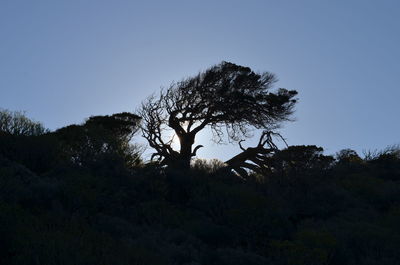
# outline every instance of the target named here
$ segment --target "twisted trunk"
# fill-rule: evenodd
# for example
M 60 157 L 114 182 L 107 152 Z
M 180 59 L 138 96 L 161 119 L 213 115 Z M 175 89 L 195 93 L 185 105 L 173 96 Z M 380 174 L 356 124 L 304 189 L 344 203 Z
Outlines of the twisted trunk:
M 192 149 L 192 147 L 194 143 L 194 135 L 186 134 L 185 134 L 178 136 L 180 141 L 180 150 L 179 155 L 176 162 L 176 166 L 179 168 L 185 169 L 189 169 L 192 156 L 193 156 Z

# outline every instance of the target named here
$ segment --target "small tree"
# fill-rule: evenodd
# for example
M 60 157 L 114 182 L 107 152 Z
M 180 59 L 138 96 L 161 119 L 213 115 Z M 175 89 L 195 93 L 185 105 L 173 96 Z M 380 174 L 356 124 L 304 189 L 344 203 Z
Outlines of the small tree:
M 24 112 L 16 111 L 12 111 L 0 109 L 0 132 L 7 134 L 19 136 L 37 136 L 48 132 L 40 122 L 36 122 L 32 120 L 27 117 Z
M 227 62 L 222 62 L 197 75 L 172 84 L 168 89 L 161 91 L 159 95 L 154 95 L 144 102 L 137 113 L 143 118 L 142 129 L 143 135 L 147 140 L 149 145 L 156 150 L 152 158 L 156 158 L 164 164 L 181 168 L 188 168 L 192 157 L 196 155 L 197 150 L 203 146 L 199 145 L 193 148 L 197 133 L 206 128 L 210 128 L 213 134 L 213 140 L 218 143 L 222 142 L 225 134 L 230 142 L 236 142 L 250 136 L 249 132 L 254 128 L 258 129 L 271 130 L 277 128 L 284 121 L 288 120 L 293 111 L 293 107 L 296 102 L 295 96 L 297 92 L 293 90 L 289 91 L 281 88 L 274 92 L 270 91 L 272 86 L 277 80 L 274 74 L 268 72 L 256 73 L 249 68 Z M 172 148 L 172 137 L 167 130 L 172 130 L 175 136 L 179 139 L 180 147 L 178 151 Z
M 106 157 L 115 156 L 123 159 L 127 165 L 135 165 L 139 160 L 138 148 L 130 143 L 132 138 L 139 128 L 140 117 L 131 113 L 124 112 L 107 116 L 92 116 L 83 125 L 71 125 L 57 130 L 55 134 L 62 144 L 64 155 L 73 162 L 80 165 L 85 165 L 102 160 Z

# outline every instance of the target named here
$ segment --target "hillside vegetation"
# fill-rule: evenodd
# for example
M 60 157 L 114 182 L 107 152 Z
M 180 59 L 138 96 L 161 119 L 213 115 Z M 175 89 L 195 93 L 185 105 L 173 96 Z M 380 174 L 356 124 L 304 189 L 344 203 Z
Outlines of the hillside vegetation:
M 252 173 L 245 180 L 217 161 L 194 160 L 189 170 L 170 169 L 158 163 L 146 163 L 141 160 L 139 149 L 131 139 L 137 128 L 136 115 L 123 113 L 110 116 L 94 116 L 81 125 L 72 125 L 53 132 L 44 129 L 40 124 L 26 118 L 21 124 L 31 130 L 10 130 L 12 123 L 1 129 L 0 140 L 0 263 L 9 265 L 18 264 L 114 265 L 133 264 L 204 264 L 245 265 L 272 264 L 276 265 L 347 264 L 400 264 L 400 158 L 399 149 L 395 148 L 369 154 L 362 158 L 351 150 L 343 150 L 334 157 L 324 155 L 322 148 L 314 146 L 291 146 L 270 156 L 269 173 Z M 15 120 L 24 114 L 2 111 L 2 116 Z

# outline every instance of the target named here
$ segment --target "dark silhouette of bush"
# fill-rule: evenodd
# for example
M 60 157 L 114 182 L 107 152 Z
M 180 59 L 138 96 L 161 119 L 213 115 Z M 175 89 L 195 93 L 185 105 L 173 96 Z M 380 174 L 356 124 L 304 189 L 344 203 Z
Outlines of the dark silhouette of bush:
M 399 259 L 400 230 L 398 226 L 400 219 L 400 184 L 397 176 L 400 162 L 396 152 L 367 159 L 356 160 L 357 170 L 339 160 L 334 162 L 331 157 L 323 155 L 320 148 L 313 146 L 294 146 L 275 154 L 276 163 L 285 165 L 267 176 L 242 179 L 230 171 L 218 170 L 213 163 L 208 164 L 203 161 L 190 171 L 168 170 L 156 164 L 134 166 L 110 161 L 104 165 L 104 159 L 90 166 L 70 164 L 55 164 L 46 172 L 34 172 L 21 163 L 2 156 L 0 160 L 0 228 L 1 260 L 5 264 L 237 264 L 396 264 Z M 381 174 L 381 168 L 386 168 L 385 174 Z
M 400 238 L 400 149 L 394 147 L 362 158 L 353 150 L 342 151 L 335 157 L 324 155 L 321 146 L 290 146 L 282 150 L 275 149 L 264 158 L 266 170 L 249 172 L 248 178 L 242 178 L 219 161 L 194 160 L 191 168 L 167 168 L 157 163 L 143 163 L 131 139 L 137 127 L 138 116 L 126 113 L 108 116 L 90 117 L 84 124 L 67 126 L 56 131 L 30 135 L 15 135 L 5 131 L 0 136 L 0 262 L 7 265 L 32 264 L 198 264 L 224 265 L 229 264 L 271 264 L 275 265 L 322 264 L 332 265 L 353 264 L 399 264 Z
M 139 156 L 139 149 L 130 142 L 133 136 L 138 129 L 138 124 L 141 118 L 136 115 L 126 112 L 124 113 L 119 113 L 109 116 L 95 116 L 91 117 L 82 125 L 71 125 L 57 130 L 54 134 L 60 142 L 64 158 L 77 165 L 84 165 L 88 166 L 92 164 L 99 164 L 100 160 L 104 162 L 122 159 L 124 163 L 134 166 L 141 162 Z

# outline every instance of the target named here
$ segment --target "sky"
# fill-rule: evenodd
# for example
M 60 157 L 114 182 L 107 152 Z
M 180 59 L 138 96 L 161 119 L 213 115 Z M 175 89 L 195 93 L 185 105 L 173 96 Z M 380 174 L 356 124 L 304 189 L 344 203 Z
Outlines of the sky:
M 107 115 L 124 111 L 134 112 L 148 96 L 173 82 L 192 75 L 224 60 L 249 67 L 256 71 L 271 71 L 280 78 L 275 86 L 299 91 L 294 122 L 285 123 L 280 131 L 290 145 L 315 145 L 323 147 L 328 155 L 349 147 L 359 152 L 378 149 L 400 143 L 399 101 L 400 97 L 400 0 L 376 0 L 319 0 L 207 1 L 202 1 L 66 0 L 0 0 L 0 108 L 26 111 L 27 115 L 53 130 L 74 123 L 81 123 L 88 117 L 94 115 Z M 208 133 L 204 133 L 195 140 L 206 146 L 198 151 L 198 157 L 227 159 L 239 150 L 236 146 L 224 145 L 218 146 L 210 142 Z M 259 132 L 254 132 L 254 138 L 243 144 L 249 146 L 255 143 Z M 142 141 L 138 135 L 136 141 Z

